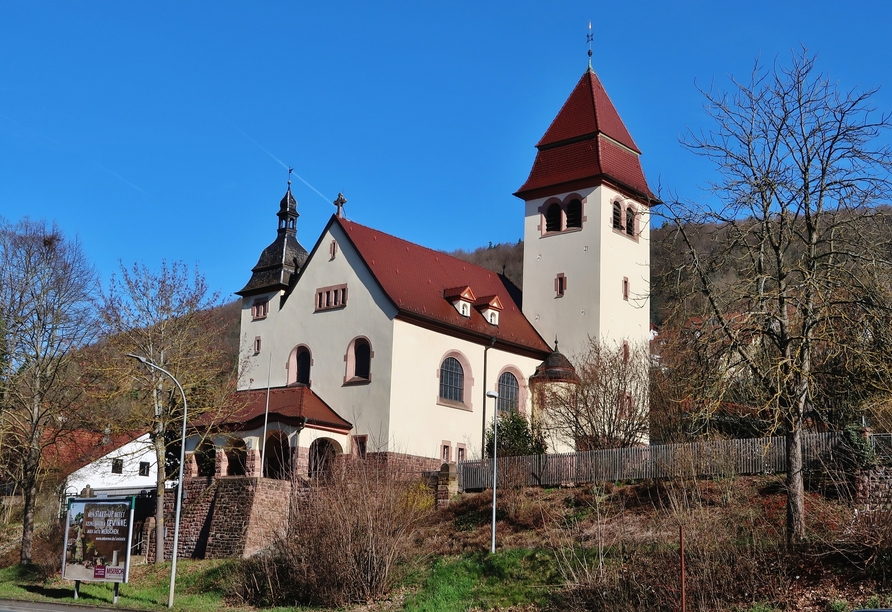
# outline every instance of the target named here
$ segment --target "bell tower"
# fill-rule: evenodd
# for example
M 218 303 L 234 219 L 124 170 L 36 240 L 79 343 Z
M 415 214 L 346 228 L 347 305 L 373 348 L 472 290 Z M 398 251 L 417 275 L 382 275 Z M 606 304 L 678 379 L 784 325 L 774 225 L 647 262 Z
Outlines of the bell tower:
M 560 341 L 563 353 L 572 358 L 584 348 L 590 336 L 602 341 L 640 343 L 649 341 L 649 297 L 650 259 L 649 236 L 650 207 L 659 202 L 648 186 L 639 160 L 640 152 L 594 71 L 589 66 L 538 144 L 536 157 L 528 178 L 515 195 L 525 201 L 523 288 L 523 312 L 547 342 Z

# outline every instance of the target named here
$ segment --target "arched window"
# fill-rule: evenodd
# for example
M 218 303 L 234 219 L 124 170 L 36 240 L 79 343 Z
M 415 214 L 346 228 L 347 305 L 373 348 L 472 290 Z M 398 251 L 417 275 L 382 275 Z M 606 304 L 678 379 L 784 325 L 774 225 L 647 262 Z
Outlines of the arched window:
M 374 356 L 371 345 L 368 339 L 364 337 L 356 337 L 351 342 L 348 347 L 345 360 L 347 365 L 344 384 L 359 384 L 368 383 L 371 379 L 371 361 Z
M 287 366 L 287 375 L 286 384 L 291 385 L 297 383 L 306 385 L 310 385 L 310 377 L 312 362 L 312 356 L 308 347 L 304 345 L 299 345 L 292 350 L 289 356 Z
M 621 230 L 623 229 L 622 222 L 622 211 L 621 206 L 619 202 L 615 202 L 613 205 L 612 228 Z
M 577 199 L 573 199 L 568 203 L 566 215 L 567 228 L 582 228 L 582 206 L 581 201 Z
M 356 378 L 368 379 L 370 374 L 371 356 L 371 348 L 369 343 L 366 339 L 358 338 L 354 344 L 355 362 L 354 374 Z
M 499 378 L 498 385 L 498 395 L 497 408 L 499 412 L 517 411 L 519 403 L 519 385 L 516 377 L 511 372 L 503 372 Z
M 440 374 L 440 388 L 439 395 L 441 399 L 457 402 L 464 402 L 464 374 L 463 369 L 458 360 L 453 357 L 448 357 L 441 363 Z
M 547 208 L 546 215 L 546 232 L 558 232 L 562 230 L 562 212 L 560 204 L 554 203 Z
M 300 347 L 297 356 L 297 363 L 296 382 L 301 384 L 308 385 L 310 384 L 310 378 L 311 356 L 309 350 L 305 347 Z
M 635 211 L 629 206 L 626 210 L 625 230 L 628 235 L 633 236 L 635 232 Z

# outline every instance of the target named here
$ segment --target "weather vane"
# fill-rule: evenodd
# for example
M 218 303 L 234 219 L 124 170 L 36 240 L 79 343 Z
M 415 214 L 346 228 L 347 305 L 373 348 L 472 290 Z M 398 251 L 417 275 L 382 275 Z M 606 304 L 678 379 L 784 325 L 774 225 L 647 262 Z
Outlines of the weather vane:
M 588 26 L 587 41 L 589 45 L 588 56 L 589 60 L 588 61 L 588 68 L 591 69 L 592 67 L 592 45 L 593 41 L 592 24 L 589 20 Z
M 291 174 L 293 173 L 293 169 L 292 167 L 288 167 L 288 178 L 287 183 L 290 189 L 291 181 Z

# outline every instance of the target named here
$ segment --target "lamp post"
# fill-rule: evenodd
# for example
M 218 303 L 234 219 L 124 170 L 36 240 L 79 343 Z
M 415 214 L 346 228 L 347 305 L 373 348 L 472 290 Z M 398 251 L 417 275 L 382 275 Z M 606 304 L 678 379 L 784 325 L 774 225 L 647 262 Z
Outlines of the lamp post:
M 495 553 L 496 547 L 496 500 L 497 478 L 497 460 L 498 428 L 498 410 L 497 401 L 499 397 L 499 393 L 492 391 L 486 391 L 486 397 L 496 399 L 496 406 L 494 407 L 493 416 L 494 440 L 492 460 L 493 462 L 493 487 L 492 512 L 491 535 L 491 553 Z
M 150 361 L 144 357 L 133 354 L 127 354 L 127 356 L 135 359 L 147 367 L 159 371 L 168 377 L 174 382 L 181 393 L 184 405 L 183 423 L 182 428 L 177 498 L 176 503 L 174 536 L 168 604 L 168 608 L 172 608 L 174 601 L 179 532 L 183 490 L 187 413 L 187 406 L 185 393 L 179 382 L 171 373 Z M 159 553 L 163 556 L 163 542 L 156 542 L 156 558 Z M 163 470 L 163 466 L 158 466 L 158 470 Z

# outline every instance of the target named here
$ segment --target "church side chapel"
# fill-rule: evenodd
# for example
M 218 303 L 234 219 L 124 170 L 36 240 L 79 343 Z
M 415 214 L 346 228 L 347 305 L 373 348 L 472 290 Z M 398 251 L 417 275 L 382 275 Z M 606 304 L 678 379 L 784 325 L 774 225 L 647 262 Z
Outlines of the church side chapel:
M 193 474 L 286 478 L 294 471 L 299 478 L 311 478 L 340 456 L 396 456 L 418 470 L 438 469 L 441 464 L 480 457 L 493 411 L 519 411 L 529 419 L 541 412 L 544 386 L 573 384 L 575 376 L 570 360 L 593 338 L 616 343 L 646 343 L 649 339 L 649 208 L 657 199 L 648 187 L 639 159 L 640 152 L 594 71 L 589 66 L 540 140 L 529 177 L 515 194 L 524 204 L 523 296 L 504 276 L 349 220 L 342 193 L 335 202 L 337 209 L 308 253 L 298 239 L 298 205 L 289 185 L 279 204 L 276 239 L 264 249 L 241 291 L 241 351 L 244 365 L 238 394 L 242 407 L 213 442 L 194 450 Z M 556 440 L 549 440 L 549 453 L 576 450 Z

